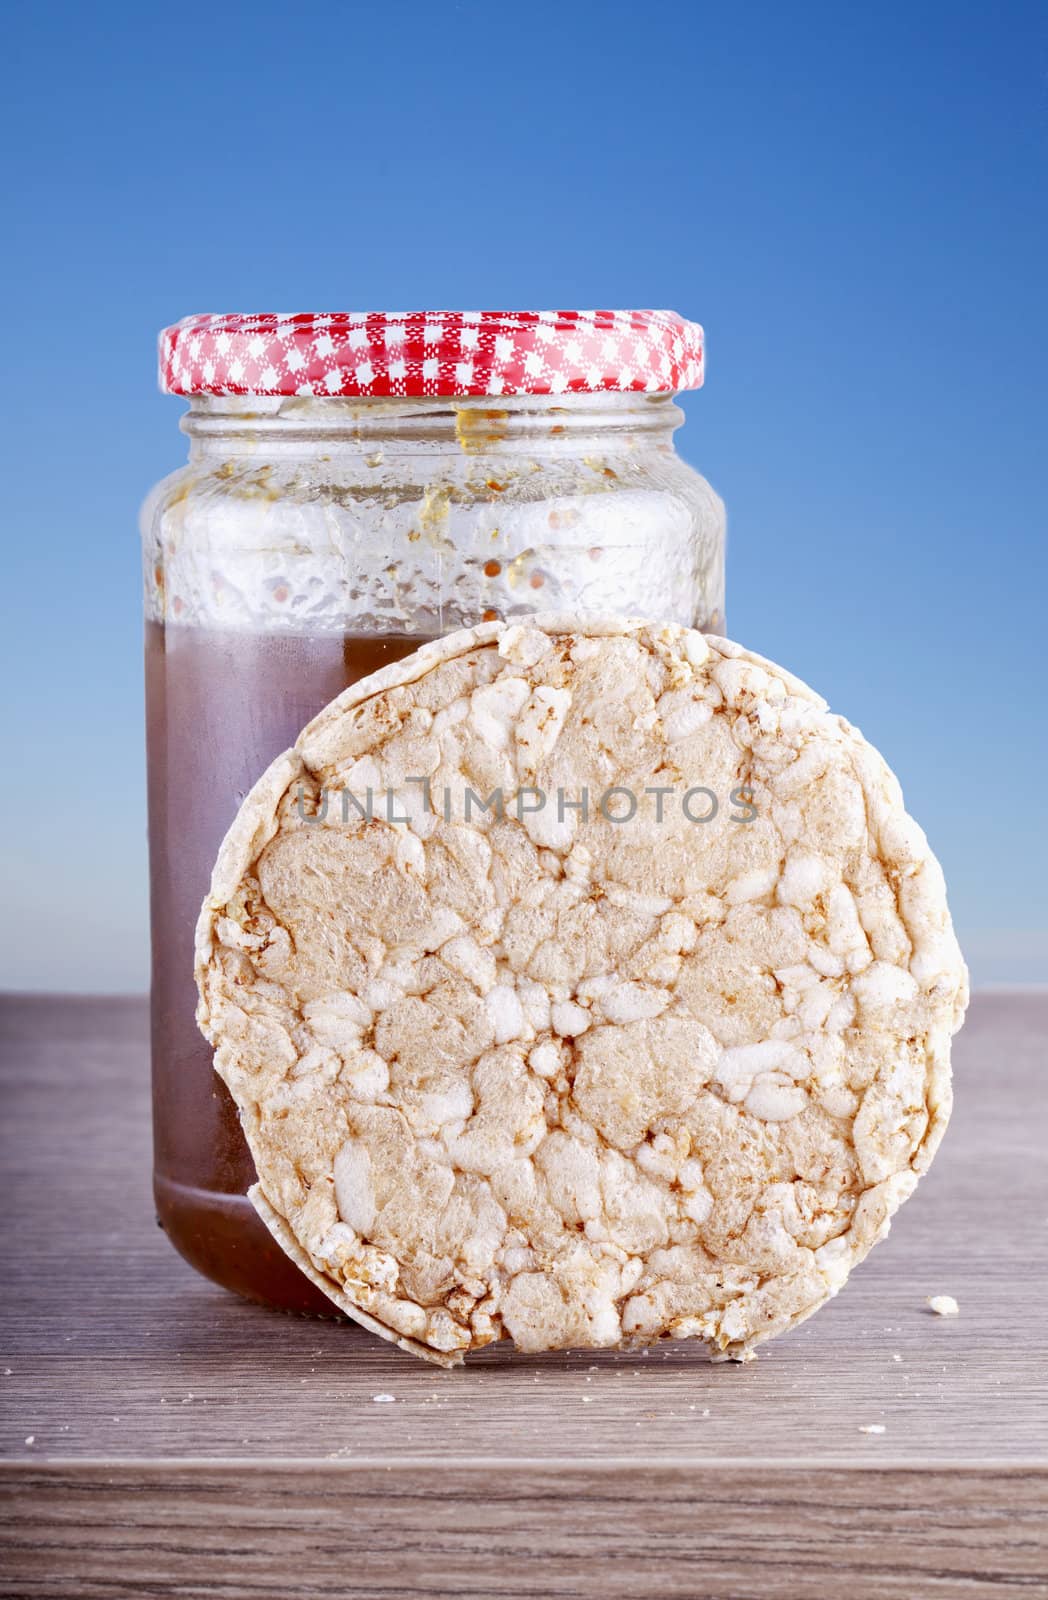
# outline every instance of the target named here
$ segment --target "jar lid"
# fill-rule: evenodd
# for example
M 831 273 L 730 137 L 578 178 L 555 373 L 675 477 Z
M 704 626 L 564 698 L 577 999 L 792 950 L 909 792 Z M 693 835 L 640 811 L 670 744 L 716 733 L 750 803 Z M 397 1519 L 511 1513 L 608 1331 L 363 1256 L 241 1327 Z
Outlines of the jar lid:
M 159 378 L 162 391 L 181 395 L 336 396 L 483 396 L 637 391 L 668 392 L 701 387 L 704 374 L 703 328 L 667 310 L 517 311 L 225 315 L 193 315 L 162 331 L 159 342 Z

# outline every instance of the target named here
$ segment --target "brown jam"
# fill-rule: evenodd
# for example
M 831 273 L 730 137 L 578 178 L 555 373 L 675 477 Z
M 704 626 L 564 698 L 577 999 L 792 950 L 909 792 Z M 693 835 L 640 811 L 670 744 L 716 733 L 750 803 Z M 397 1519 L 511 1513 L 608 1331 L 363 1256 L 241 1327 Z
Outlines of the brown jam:
M 272 759 L 292 744 L 304 725 L 343 688 L 423 644 L 426 636 L 386 636 L 255 634 L 146 622 L 146 671 L 152 938 L 152 1061 L 155 1197 L 158 1220 L 180 1253 L 197 1271 L 243 1296 L 286 1310 L 332 1315 L 332 1305 L 296 1268 L 270 1236 L 245 1196 L 256 1175 L 232 1099 L 212 1068 L 212 1052 L 195 1023 L 194 928 L 218 848 L 243 798 Z

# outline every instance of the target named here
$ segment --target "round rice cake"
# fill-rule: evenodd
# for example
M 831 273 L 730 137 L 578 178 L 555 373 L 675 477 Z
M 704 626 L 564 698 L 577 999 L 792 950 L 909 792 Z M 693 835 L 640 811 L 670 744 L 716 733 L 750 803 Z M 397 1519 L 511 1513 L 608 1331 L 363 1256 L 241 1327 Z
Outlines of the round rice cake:
M 930 1163 L 950 1113 L 949 1042 L 967 1003 L 966 973 L 950 923 L 942 874 L 883 759 L 792 675 L 729 641 L 658 623 L 554 616 L 457 632 L 354 685 L 330 704 L 256 783 L 223 843 L 197 929 L 198 1019 L 238 1108 L 259 1175 L 252 1199 L 283 1247 L 347 1314 L 390 1339 L 444 1365 L 501 1337 L 527 1351 L 696 1337 L 734 1358 L 804 1318 L 841 1287 Z

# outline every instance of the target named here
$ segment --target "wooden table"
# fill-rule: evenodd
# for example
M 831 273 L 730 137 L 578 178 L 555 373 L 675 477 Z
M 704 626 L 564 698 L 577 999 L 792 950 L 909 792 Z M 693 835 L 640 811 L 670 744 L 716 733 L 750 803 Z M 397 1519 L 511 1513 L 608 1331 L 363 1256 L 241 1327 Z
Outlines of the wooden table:
M 842 1296 L 751 1365 L 711 1365 L 699 1349 L 675 1344 L 648 1354 L 518 1356 L 486 1351 L 453 1373 L 424 1366 L 349 1325 L 283 1317 L 235 1300 L 191 1274 L 155 1227 L 150 1198 L 145 1005 L 140 1000 L 8 999 L 2 1002 L 4 1274 L 2 1304 L 0 1591 L 5 1596 L 371 1597 L 686 1597 L 690 1600 L 780 1600 L 1048 1595 L 1048 1185 L 1046 1181 L 1048 995 L 980 996 L 956 1045 L 956 1116 L 931 1176 Z M 959 1319 L 932 1316 L 925 1297 L 942 1292 L 960 1300 Z

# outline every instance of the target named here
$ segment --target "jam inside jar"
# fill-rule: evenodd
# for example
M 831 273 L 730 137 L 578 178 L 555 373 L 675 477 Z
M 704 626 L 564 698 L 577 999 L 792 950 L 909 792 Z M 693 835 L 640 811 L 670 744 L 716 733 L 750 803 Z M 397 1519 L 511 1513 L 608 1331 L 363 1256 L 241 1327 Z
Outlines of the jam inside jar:
M 423 395 L 415 393 L 410 361 L 402 395 L 360 394 L 361 338 L 344 370 L 346 393 L 267 391 L 302 384 L 300 365 L 258 367 L 255 393 L 214 394 L 240 352 L 249 360 L 265 323 L 294 328 L 280 348 L 308 356 L 338 319 L 192 319 L 161 336 L 161 384 L 191 401 L 181 426 L 190 438 L 189 462 L 156 487 L 143 509 L 152 960 L 151 1017 L 155 1195 L 158 1219 L 180 1254 L 199 1272 L 241 1295 L 286 1310 L 332 1315 L 330 1304 L 272 1241 L 245 1194 L 256 1177 L 233 1102 L 212 1067 L 212 1051 L 195 1026 L 194 928 L 220 842 L 253 782 L 325 704 L 351 683 L 454 628 L 542 611 L 647 615 L 723 633 L 724 506 L 705 480 L 675 454 L 672 434 L 683 419 L 670 390 L 597 388 L 555 393 L 515 393 L 503 370 L 493 394 L 461 394 L 461 363 L 440 362 Z M 374 343 L 372 366 L 393 318 L 346 319 Z
M 290 1309 L 332 1315 L 331 1304 L 288 1259 L 259 1220 L 245 1194 L 256 1176 L 231 1096 L 211 1067 L 212 1049 L 195 1026 L 194 928 L 218 847 L 242 799 L 271 759 L 292 744 L 305 723 L 345 686 L 416 648 L 424 639 L 410 635 L 267 634 L 146 622 L 146 666 L 152 946 L 151 1043 L 153 1065 L 154 1189 L 158 1220 L 185 1258 L 203 1274 L 248 1297 Z

